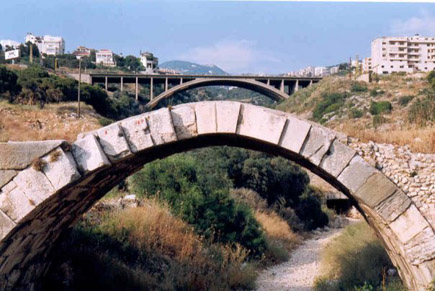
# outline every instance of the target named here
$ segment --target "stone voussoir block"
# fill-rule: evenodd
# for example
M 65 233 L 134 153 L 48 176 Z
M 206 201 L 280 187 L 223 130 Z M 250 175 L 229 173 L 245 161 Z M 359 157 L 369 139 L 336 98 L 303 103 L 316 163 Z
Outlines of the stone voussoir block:
M 405 244 L 418 234 L 423 231 L 426 227 L 430 227 L 428 223 L 413 203 L 410 207 L 395 220 L 389 224 L 390 227 L 402 243 Z
M 94 134 L 89 134 L 73 143 L 72 148 L 72 153 L 80 171 L 85 174 L 111 164 L 109 160 L 106 156 Z
M 376 206 L 375 210 L 385 221 L 390 222 L 394 221 L 397 217 L 405 211 L 412 204 L 411 200 L 404 192 L 399 189 L 397 189 L 394 194 L 389 197 Z
M 328 150 L 320 163 L 320 167 L 333 176 L 336 177 L 341 173 L 355 155 L 357 153 L 353 149 L 343 144 L 336 139 L 335 139 Z
M 237 102 L 225 101 L 218 101 L 214 104 L 216 104 L 216 114 L 217 132 L 222 133 L 236 133 L 240 113 L 241 103 Z
M 287 119 L 284 114 L 260 107 L 248 104 L 242 104 L 241 111 L 241 116 L 237 130 L 237 134 L 268 142 L 274 144 L 278 144 Z
M 0 210 L 6 215 L 14 222 L 16 223 L 19 221 L 31 211 L 32 211 L 35 206 L 35 202 L 29 199 L 24 193 L 21 189 L 19 189 L 15 182 L 11 181 L 10 183 L 3 187 L 0 193 Z
M 195 111 L 190 105 L 179 105 L 171 109 L 172 120 L 174 125 L 178 141 L 179 140 L 187 139 L 198 135 L 196 120 Z
M 79 179 L 81 176 L 77 168 L 77 165 L 71 153 L 69 152 L 64 152 L 62 148 L 60 147 L 54 150 L 49 154 L 42 158 L 42 161 L 46 164 L 43 168 L 43 172 L 47 177 L 56 190 L 58 190 L 67 185 Z
M 393 182 L 392 182 L 384 175 L 380 171 L 375 171 L 371 176 L 367 178 L 366 182 L 355 192 L 355 196 L 357 197 L 367 205 L 373 208 L 379 205 L 383 201 L 395 193 L 398 189 Z
M 9 218 L 6 214 L 1 211 L 0 212 L 0 240 L 2 239 L 15 227 L 16 223 Z
M 287 119 L 279 145 L 284 148 L 289 150 L 295 153 L 299 153 L 310 130 L 311 124 L 307 122 L 292 116 L 289 116 Z
M 328 152 L 331 145 L 335 138 L 335 135 L 330 131 L 326 129 L 316 126 L 312 126 L 309 132 L 305 142 L 300 151 L 300 154 L 311 161 L 315 165 L 319 165 L 323 158 L 326 153 Z
M 103 150 L 106 154 L 110 161 L 114 162 L 130 154 L 131 154 L 126 138 L 124 137 L 124 133 L 119 123 L 115 123 L 108 126 L 102 128 L 97 131 L 98 138 L 100 143 Z
M 173 142 L 177 140 L 177 138 L 174 127 L 172 119 L 171 114 L 168 108 L 163 108 L 156 111 L 151 112 L 146 114 L 146 119 L 147 119 L 153 141 L 155 145 L 158 145 Z
M 0 188 L 5 185 L 16 176 L 18 172 L 14 170 L 0 170 Z
M 34 167 L 30 167 L 20 172 L 13 180 L 20 189 L 33 203 L 38 204 L 56 192 L 56 190 L 42 170 L 46 169 L 46 165 L 42 164 L 41 168 L 35 169 Z
M 209 134 L 216 133 L 217 129 L 216 105 L 216 102 L 201 102 L 195 104 L 195 111 L 197 123 L 197 128 L 198 134 Z
M 132 152 L 137 152 L 151 147 L 154 145 L 153 141 L 151 137 L 150 131 L 145 113 L 136 117 L 129 118 L 122 121 L 120 123 L 130 148 Z
M 352 159 L 348 165 L 337 178 L 339 182 L 340 182 L 353 193 L 357 192 L 358 189 L 366 182 L 368 178 L 377 171 L 360 157 L 361 156 L 355 155 Z
M 404 247 L 406 253 L 412 264 L 417 265 L 425 261 L 429 261 L 435 259 L 435 235 L 433 229 L 429 227 L 427 227 L 406 243 Z

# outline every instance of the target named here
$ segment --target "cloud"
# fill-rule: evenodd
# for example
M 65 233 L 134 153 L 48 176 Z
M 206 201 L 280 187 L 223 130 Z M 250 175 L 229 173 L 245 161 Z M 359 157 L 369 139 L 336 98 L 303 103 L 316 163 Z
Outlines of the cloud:
M 218 66 L 228 72 L 232 73 L 253 72 L 252 70 L 257 70 L 267 64 L 272 64 L 280 61 L 270 53 L 261 50 L 257 48 L 255 42 L 246 40 L 227 41 L 220 41 L 211 45 L 207 46 L 196 47 L 179 56 L 179 58 L 201 64 L 213 64 Z
M 417 33 L 421 35 L 430 36 L 435 35 L 435 16 L 428 13 L 427 11 L 423 10 L 419 16 L 412 17 L 404 20 L 394 20 L 391 24 L 390 31 L 396 35 L 405 36 L 413 35 Z

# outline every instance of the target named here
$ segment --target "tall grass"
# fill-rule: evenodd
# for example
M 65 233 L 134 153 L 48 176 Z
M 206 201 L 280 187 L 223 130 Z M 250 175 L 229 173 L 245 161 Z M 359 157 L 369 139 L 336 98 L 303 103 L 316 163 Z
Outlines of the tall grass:
M 150 289 L 169 290 L 179 289 L 193 290 L 252 289 L 257 275 L 253 264 L 247 261 L 249 251 L 237 244 L 225 244 L 209 243 L 195 233 L 190 225 L 170 213 L 168 207 L 151 200 L 146 202 L 144 207 L 132 208 L 113 212 L 91 213 L 76 227 L 71 235 L 65 239 L 61 247 L 57 252 L 55 261 L 44 283 L 44 288 L 60 290 L 71 288 L 77 290 L 146 290 Z
M 377 290 L 377 288 L 396 288 L 388 290 L 404 290 L 402 285 L 397 277 L 387 278 L 386 271 L 393 266 L 386 252 L 373 232 L 365 222 L 361 222 L 356 224 L 349 226 L 324 249 L 322 254 L 321 267 L 322 276 L 316 281 L 316 290 Z

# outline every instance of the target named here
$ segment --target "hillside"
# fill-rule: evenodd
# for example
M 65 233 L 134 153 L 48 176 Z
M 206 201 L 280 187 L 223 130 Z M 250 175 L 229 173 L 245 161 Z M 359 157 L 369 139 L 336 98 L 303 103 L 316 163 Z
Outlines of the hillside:
M 353 81 L 344 77 L 334 76 L 328 77 L 309 88 L 305 88 L 298 91 L 289 99 L 278 105 L 277 109 L 298 114 L 303 117 L 323 124 L 328 127 L 366 142 L 371 140 L 375 142 L 402 145 L 408 144 L 413 151 L 431 153 L 435 152 L 435 131 L 434 122 L 435 102 L 435 93 L 426 76 L 413 76 L 391 75 L 389 76 L 379 76 L 377 80 L 371 83 Z
M 190 62 L 184 61 L 175 60 L 173 61 L 164 62 L 158 66 L 162 68 L 175 70 L 180 72 L 184 74 L 203 75 L 229 75 L 225 71 L 215 65 L 202 65 Z
M 101 116 L 95 113 L 91 106 L 82 104 L 81 118 L 78 119 L 76 113 L 76 103 L 68 103 L 48 104 L 41 110 L 37 106 L 19 105 L 14 105 L 10 104 L 5 101 L 0 101 L 0 142 L 15 141 L 41 140 L 60 139 L 64 139 L 68 141 L 75 141 L 78 134 L 82 132 L 86 132 L 101 127 L 99 123 Z

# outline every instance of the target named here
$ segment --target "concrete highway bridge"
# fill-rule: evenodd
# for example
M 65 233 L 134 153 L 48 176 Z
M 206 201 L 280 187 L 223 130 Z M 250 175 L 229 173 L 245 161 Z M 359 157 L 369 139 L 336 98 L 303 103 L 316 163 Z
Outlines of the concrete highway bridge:
M 140 86 L 148 86 L 150 89 L 149 102 L 146 107 L 153 108 L 161 101 L 170 97 L 179 92 L 195 88 L 207 86 L 234 86 L 252 90 L 262 94 L 274 100 L 278 101 L 286 99 L 300 88 L 304 88 L 320 81 L 321 77 L 296 77 L 274 76 L 223 76 L 201 75 L 153 75 L 131 74 L 116 74 L 105 73 L 101 74 L 93 74 L 85 75 L 82 80 L 91 84 L 101 84 L 108 91 L 110 83 L 119 85 L 120 91 L 124 90 L 125 84 L 134 84 L 135 88 L 135 97 L 138 101 Z M 159 87 L 161 93 L 155 96 L 156 87 Z
M 346 195 L 362 214 L 379 237 L 406 286 L 412 290 L 424 290 L 435 276 L 435 238 L 434 227 L 410 198 L 387 177 L 362 159 L 355 151 L 339 141 L 333 132 L 317 124 L 300 119 L 286 113 L 257 106 L 230 101 L 189 103 L 153 111 L 120 121 L 95 131 L 79 135 L 76 141 L 8 142 L 0 145 L 0 290 L 38 290 L 38 281 L 47 271 L 51 257 L 50 251 L 62 233 L 74 225 L 84 213 L 111 189 L 151 161 L 193 149 L 218 145 L 235 146 L 264 152 L 289 159 L 319 176 Z

